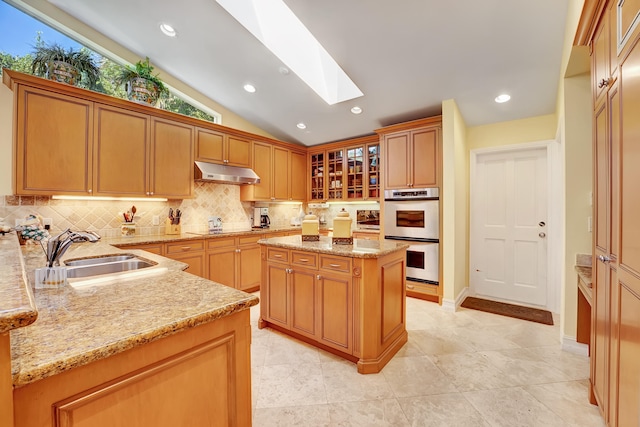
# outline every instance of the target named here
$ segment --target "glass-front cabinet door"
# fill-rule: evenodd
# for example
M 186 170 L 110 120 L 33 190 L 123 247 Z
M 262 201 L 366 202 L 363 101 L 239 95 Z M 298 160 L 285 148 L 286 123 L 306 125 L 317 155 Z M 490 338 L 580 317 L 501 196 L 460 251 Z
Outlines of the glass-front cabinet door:
M 359 146 L 357 147 L 351 147 L 346 149 L 347 163 L 347 178 L 346 183 L 347 199 L 363 199 L 365 192 L 365 182 L 364 178 L 366 170 L 365 169 L 365 161 L 364 146 Z
M 366 160 L 367 180 L 367 193 L 366 198 L 371 199 L 380 199 L 380 193 L 379 159 L 380 149 L 379 143 L 374 144 L 369 144 L 366 146 L 367 156 Z
M 311 154 L 310 157 L 311 177 L 310 200 L 325 200 L 325 185 L 324 165 L 325 155 L 323 151 L 319 153 Z
M 327 191 L 329 200 L 343 199 L 344 183 L 344 149 L 339 149 L 326 152 L 327 158 L 326 166 L 328 175 L 328 179 L 327 181 L 328 187 Z

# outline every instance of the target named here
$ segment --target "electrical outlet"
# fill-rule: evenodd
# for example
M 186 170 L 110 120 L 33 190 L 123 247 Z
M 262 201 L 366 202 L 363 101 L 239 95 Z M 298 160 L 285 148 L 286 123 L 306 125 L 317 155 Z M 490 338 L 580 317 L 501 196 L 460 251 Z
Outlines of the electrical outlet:
M 586 219 L 588 219 L 587 223 L 588 227 L 588 232 L 592 232 L 592 217 L 590 216 Z
M 152 220 L 152 225 L 156 226 L 159 225 L 159 215 L 153 215 Z
M 50 230 L 52 225 L 53 225 L 53 219 L 51 218 L 43 218 L 43 223 L 44 227 L 46 230 Z

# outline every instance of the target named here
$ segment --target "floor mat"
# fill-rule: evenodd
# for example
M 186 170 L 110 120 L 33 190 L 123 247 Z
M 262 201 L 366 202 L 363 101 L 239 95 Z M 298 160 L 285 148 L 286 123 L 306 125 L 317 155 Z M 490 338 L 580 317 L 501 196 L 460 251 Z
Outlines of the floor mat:
M 472 297 L 466 297 L 461 306 L 466 308 L 478 310 L 506 316 L 535 322 L 549 325 L 553 325 L 553 318 L 551 312 L 544 310 L 520 306 L 516 305 L 493 301 Z

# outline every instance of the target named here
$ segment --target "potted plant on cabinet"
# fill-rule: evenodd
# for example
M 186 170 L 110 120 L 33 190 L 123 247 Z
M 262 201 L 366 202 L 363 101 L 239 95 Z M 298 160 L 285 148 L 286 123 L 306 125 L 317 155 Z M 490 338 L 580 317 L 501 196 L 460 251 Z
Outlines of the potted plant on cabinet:
M 33 74 L 57 81 L 73 85 L 82 85 L 79 83 L 84 82 L 83 86 L 90 87 L 95 85 L 100 76 L 100 70 L 94 59 L 92 54 L 88 49 L 84 48 L 77 50 L 71 47 L 65 48 L 55 43 L 49 45 L 42 43 L 35 46 L 33 54 L 32 69 Z
M 134 67 L 130 66 L 124 66 L 118 78 L 118 83 L 124 84 L 129 100 L 137 102 L 155 105 L 160 96 L 164 93 L 168 93 L 168 89 L 157 76 L 153 74 L 154 67 L 150 65 L 148 56 L 144 61 L 138 61 Z

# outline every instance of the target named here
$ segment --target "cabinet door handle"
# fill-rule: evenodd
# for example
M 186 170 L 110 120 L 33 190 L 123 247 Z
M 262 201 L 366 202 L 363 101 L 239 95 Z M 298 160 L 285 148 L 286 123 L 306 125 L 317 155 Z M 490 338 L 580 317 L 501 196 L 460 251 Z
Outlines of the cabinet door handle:
M 601 88 L 609 85 L 609 79 L 605 79 L 603 78 L 598 84 L 598 88 Z
M 597 259 L 604 263 L 607 263 L 611 261 L 611 258 L 607 256 L 601 255 L 599 255 Z
M 92 193 L 92 189 L 88 189 L 88 193 Z
M 322 280 L 322 276 L 321 275 L 317 275 L 316 278 L 318 280 Z

